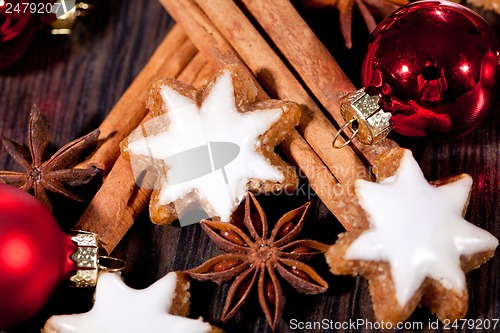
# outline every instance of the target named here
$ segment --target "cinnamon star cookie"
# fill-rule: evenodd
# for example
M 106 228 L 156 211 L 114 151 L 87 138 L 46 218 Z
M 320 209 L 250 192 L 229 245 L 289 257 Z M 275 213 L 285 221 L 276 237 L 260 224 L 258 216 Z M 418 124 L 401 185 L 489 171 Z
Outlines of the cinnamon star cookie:
M 170 272 L 151 286 L 143 290 L 137 290 L 130 288 L 124 284 L 119 273 L 101 272 L 97 283 L 94 306 L 89 312 L 80 314 L 51 316 L 46 323 L 42 333 L 136 333 L 140 332 L 147 333 L 221 333 L 221 330 L 200 319 L 185 318 L 189 311 L 189 282 L 182 272 Z
M 172 222 L 196 204 L 211 217 L 217 217 L 224 221 L 228 221 L 248 190 L 259 193 L 266 193 L 285 190 L 293 191 L 298 183 L 297 173 L 274 152 L 274 147 L 283 140 L 298 123 L 300 118 L 300 109 L 295 103 L 272 100 L 256 103 L 257 89 L 252 79 L 236 66 L 230 66 L 220 71 L 201 91 L 172 79 L 161 79 L 153 82 L 146 104 L 153 118 L 135 130 L 122 144 L 122 151 L 129 160 L 138 180 L 144 170 L 153 170 L 158 176 L 150 204 L 150 216 L 153 222 L 163 224 Z
M 341 203 L 345 208 L 346 218 L 350 218 L 354 226 L 353 230 L 340 235 L 337 241 L 325 254 L 333 274 L 361 275 L 369 280 L 370 290 L 376 320 L 395 323 L 406 320 L 419 304 L 426 305 L 441 321 L 448 319 L 452 321 L 465 316 L 468 306 L 468 296 L 465 273 L 477 268 L 493 256 L 498 240 L 488 232 L 468 222 L 463 218 L 468 204 L 473 178 L 465 174 L 428 183 L 410 151 L 398 148 L 382 155 L 377 166 L 377 183 L 357 179 L 354 185 L 354 191 L 347 191 Z

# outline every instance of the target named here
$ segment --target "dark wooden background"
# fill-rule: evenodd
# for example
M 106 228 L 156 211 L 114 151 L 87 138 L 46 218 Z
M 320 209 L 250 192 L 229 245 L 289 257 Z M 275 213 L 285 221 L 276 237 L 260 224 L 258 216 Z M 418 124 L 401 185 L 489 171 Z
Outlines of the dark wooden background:
M 93 14 L 80 22 L 72 36 L 65 37 L 40 34 L 19 62 L 0 73 L 0 135 L 23 142 L 27 140 L 26 129 L 31 106 L 34 102 L 47 114 L 52 124 L 55 148 L 97 127 L 147 61 L 174 22 L 157 2 L 152 0 L 101 0 Z M 500 112 L 498 104 L 482 125 L 472 133 L 457 140 L 437 143 L 427 139 L 416 142 L 397 140 L 402 145 L 412 149 L 426 176 L 430 180 L 464 172 L 472 175 L 475 183 L 466 219 L 500 237 L 500 205 L 498 205 L 500 156 Z M 181 228 L 177 226 L 156 226 L 149 222 L 147 214 L 143 214 L 112 255 L 126 260 L 129 264 L 123 275 L 127 284 L 136 288 L 145 288 L 171 270 L 182 270 L 196 266 L 220 252 L 196 225 Z M 321 256 L 312 263 L 331 286 L 326 294 L 317 296 L 301 296 L 283 283 L 287 298 L 282 320 L 276 332 L 290 332 L 289 320 L 310 321 L 328 319 L 341 322 L 359 318 L 374 321 L 366 280 L 347 277 L 337 277 L 330 274 L 324 260 Z M 193 282 L 192 291 L 192 317 L 200 316 L 230 332 L 270 332 L 256 298 L 251 299 L 236 317 L 224 324 L 218 320 L 229 284 L 218 286 L 212 283 Z M 367 37 L 363 22 L 355 15 L 354 50 L 345 51 L 337 26 L 337 12 L 333 10 L 313 11 L 298 7 L 354 83 L 359 86 L 359 73 L 364 43 Z M 497 257 L 468 275 L 470 306 L 467 318 L 500 318 L 500 261 Z M 314 204 L 304 235 L 332 244 L 341 228 L 335 219 L 312 193 L 310 197 L 302 196 L 280 198 L 272 197 L 260 198 L 269 211 L 272 223 L 283 212 L 311 199 Z M 30 333 L 39 332 L 47 318 L 53 314 L 81 312 L 91 309 L 93 289 L 81 290 L 61 286 L 46 307 L 35 317 L 0 333 Z M 71 204 L 61 199 L 56 202 L 55 214 L 62 228 L 67 230 L 74 224 L 85 207 Z M 425 309 L 419 309 L 407 321 L 422 322 L 424 326 L 436 319 Z M 10 170 L 19 169 L 2 146 L 0 149 L 0 168 Z M 490 13 L 488 17 L 498 30 L 497 17 Z M 80 192 L 89 199 L 92 190 Z

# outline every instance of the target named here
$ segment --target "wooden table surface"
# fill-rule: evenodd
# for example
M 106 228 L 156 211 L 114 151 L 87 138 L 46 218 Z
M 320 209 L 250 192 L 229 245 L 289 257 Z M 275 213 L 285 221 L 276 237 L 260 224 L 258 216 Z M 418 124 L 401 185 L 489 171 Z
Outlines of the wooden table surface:
M 31 105 L 35 102 L 51 121 L 55 148 L 97 127 L 141 69 L 174 23 L 158 2 L 150 0 L 123 1 L 119 0 L 101 1 L 92 16 L 81 22 L 73 35 L 68 37 L 39 36 L 18 63 L 0 73 L 0 136 L 23 142 L 27 140 L 26 129 Z M 500 205 L 498 205 L 500 156 L 500 110 L 497 105 L 482 125 L 472 133 L 457 140 L 437 143 L 429 140 L 414 142 L 398 141 L 401 145 L 412 149 L 426 176 L 430 180 L 465 172 L 471 174 L 474 180 L 473 190 L 466 219 L 500 237 Z M 149 222 L 148 215 L 144 213 L 112 254 L 127 261 L 129 265 L 122 274 L 127 284 L 135 288 L 146 287 L 170 271 L 187 269 L 196 266 L 220 252 L 197 225 L 180 228 L 176 226 L 156 226 Z M 290 332 L 290 320 L 315 321 L 327 319 L 339 322 L 361 319 L 374 321 L 366 280 L 361 278 L 341 277 L 330 275 L 322 256 L 311 262 L 331 286 L 325 294 L 317 296 L 303 296 L 284 286 L 287 299 L 282 320 L 276 332 Z M 230 284 L 219 286 L 209 282 L 194 282 L 192 288 L 192 317 L 200 316 L 230 332 L 271 332 L 255 298 L 251 299 L 236 317 L 224 324 L 218 319 Z M 351 51 L 344 50 L 337 28 L 336 11 L 315 12 L 300 10 L 357 86 L 363 46 L 367 36 L 359 17 L 355 17 L 355 48 Z M 500 259 L 496 257 L 467 276 L 470 296 L 468 319 L 500 319 Z M 313 193 L 309 198 L 305 196 L 261 198 L 265 208 L 272 208 L 271 221 L 281 213 L 309 199 L 313 200 L 313 208 L 304 234 L 330 244 L 335 241 L 337 233 L 343 229 Z M 45 321 L 51 314 L 82 312 L 91 309 L 93 290 L 82 290 L 61 286 L 47 306 L 35 317 L 14 327 L 0 331 L 4 333 L 24 333 L 39 332 Z M 62 228 L 68 230 L 74 224 L 85 207 L 58 200 L 55 214 Z M 437 320 L 425 309 L 418 309 L 407 322 L 422 322 L 427 333 L 428 322 Z M 0 167 L 8 171 L 19 168 L 3 147 L 0 147 Z M 89 191 L 81 193 L 89 199 Z

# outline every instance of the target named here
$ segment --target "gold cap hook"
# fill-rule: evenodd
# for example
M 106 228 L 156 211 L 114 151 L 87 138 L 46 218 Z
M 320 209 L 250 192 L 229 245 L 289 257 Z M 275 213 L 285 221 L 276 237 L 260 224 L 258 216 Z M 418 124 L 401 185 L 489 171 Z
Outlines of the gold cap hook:
M 340 149 L 348 145 L 354 138 L 358 132 L 357 128 L 353 131 L 351 135 L 345 142 L 340 145 L 336 145 L 336 141 L 337 141 L 341 133 L 342 133 L 355 122 L 358 120 L 356 118 L 352 118 L 352 119 L 345 123 L 336 133 L 332 142 L 332 147 L 336 149 Z
M 118 258 L 107 256 L 99 256 L 98 259 L 98 268 L 101 270 L 108 272 L 116 272 L 121 271 L 126 268 L 127 264 L 124 260 Z M 102 264 L 100 264 L 104 261 L 108 261 L 109 263 L 113 263 L 112 265 L 118 264 L 120 266 L 116 267 L 109 267 Z

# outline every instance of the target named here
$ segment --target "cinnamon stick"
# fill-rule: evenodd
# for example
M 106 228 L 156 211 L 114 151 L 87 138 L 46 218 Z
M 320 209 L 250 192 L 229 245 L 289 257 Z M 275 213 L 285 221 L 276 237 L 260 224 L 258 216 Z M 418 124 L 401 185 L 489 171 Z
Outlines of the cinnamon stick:
M 148 173 L 142 175 L 140 187 L 136 185 L 136 180 L 129 161 L 120 156 L 112 168 L 103 184 L 93 199 L 77 224 L 76 228 L 97 233 L 101 246 L 109 255 L 113 250 L 148 204 L 156 178 L 154 174 Z M 197 54 L 180 74 L 178 79 L 196 86 L 200 86 L 204 83 L 205 79 L 215 72 L 201 54 Z M 161 72 L 168 72 L 169 66 L 178 66 L 174 63 L 166 62 L 159 70 Z M 141 123 L 147 122 L 151 118 L 148 114 Z
M 297 131 L 293 131 L 279 146 L 280 150 L 284 153 L 290 162 L 298 167 L 307 177 L 309 185 L 322 201 L 325 206 L 336 216 L 341 216 L 340 212 L 342 207 L 337 204 L 337 196 L 336 190 L 339 185 L 338 181 L 333 177 L 329 170 L 318 156 L 309 145 Z M 346 230 L 349 230 L 353 227 L 343 219 L 338 219 Z
M 77 167 L 86 167 L 89 163 L 103 170 L 103 174 L 107 174 L 119 155 L 119 144 L 133 129 L 137 127 L 142 120 L 146 116 L 145 99 L 147 88 L 153 80 L 155 78 L 162 76 L 176 77 L 195 55 L 198 51 L 182 29 L 178 26 L 174 26 L 155 52 L 149 61 L 117 103 L 99 127 L 100 131 L 100 139 L 102 143 L 89 159 L 81 163 Z
M 240 58 L 228 44 L 199 8 L 190 1 L 180 3 L 175 3 L 165 2 L 164 4 L 174 17 L 182 24 L 182 19 L 194 19 L 194 21 L 190 20 L 185 24 L 187 32 L 203 53 L 207 54 L 210 58 L 218 67 L 222 67 L 230 63 L 238 63 L 244 66 Z M 339 207 L 336 203 L 336 195 L 335 190 L 338 182 L 333 176 L 323 162 L 299 133 L 296 132 L 291 134 L 287 140 L 279 146 L 281 151 L 285 153 L 290 160 L 305 174 L 308 179 L 310 187 L 316 192 L 323 202 L 334 214 L 338 216 Z M 349 230 L 352 227 L 344 221 L 340 220 L 344 227 Z M 359 176 L 364 175 L 365 167 L 358 169 Z M 173 14 L 173 10 L 177 11 Z
M 340 111 L 339 99 L 355 89 L 353 85 L 345 75 L 329 52 L 288 0 L 240 0 L 246 9 L 250 13 L 274 44 L 293 67 L 305 84 L 333 118 L 339 128 L 345 123 Z M 357 140 L 353 140 L 353 145 L 368 161 L 372 165 L 381 153 L 387 149 L 398 147 L 394 141 L 386 139 L 373 146 L 362 144 Z
M 181 74 L 178 78 L 178 80 L 185 83 L 189 83 L 197 89 L 201 89 L 201 87 L 218 71 L 212 65 L 206 58 L 204 54 L 198 53 L 187 68 Z
M 337 150 L 332 147 L 332 141 L 337 131 L 302 87 L 280 58 L 276 54 L 237 6 L 231 0 L 195 0 L 198 6 L 191 1 L 160 0 L 170 13 L 184 28 L 197 47 L 203 52 L 208 49 L 212 59 L 222 63 L 240 61 L 234 54 L 235 50 L 272 97 L 295 102 L 302 107 L 303 115 L 298 129 L 305 139 L 337 179 L 342 183 L 358 178 L 370 178 L 370 172 L 351 148 Z
M 189 20 L 184 24 L 190 37 L 199 48 L 201 52 L 206 54 L 216 67 L 220 68 L 232 63 L 237 63 L 246 69 L 245 65 L 234 51 L 210 22 L 208 19 L 192 1 L 173 2 L 165 1 L 163 3 L 174 17 L 182 24 L 184 18 Z M 334 190 L 338 182 L 315 152 L 298 132 L 294 131 L 279 147 L 282 152 L 307 176 L 310 186 L 317 194 L 328 208 L 337 216 L 339 207 L 336 203 L 336 198 Z M 259 91 L 261 98 L 268 98 L 265 93 L 260 87 Z M 350 229 L 350 225 L 345 223 L 345 221 L 340 221 L 346 229 Z
M 135 179 L 129 162 L 120 156 L 112 168 L 106 180 L 94 197 L 75 227 L 80 230 L 90 231 L 98 235 L 101 247 L 109 254 L 116 246 L 146 206 L 152 191 L 145 188 L 136 187 Z M 154 181 L 151 174 L 146 174 L 147 180 L 149 184 Z

